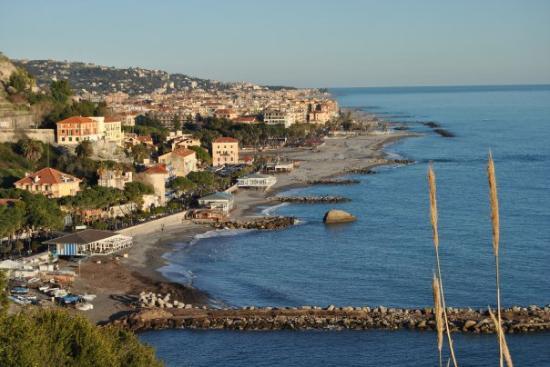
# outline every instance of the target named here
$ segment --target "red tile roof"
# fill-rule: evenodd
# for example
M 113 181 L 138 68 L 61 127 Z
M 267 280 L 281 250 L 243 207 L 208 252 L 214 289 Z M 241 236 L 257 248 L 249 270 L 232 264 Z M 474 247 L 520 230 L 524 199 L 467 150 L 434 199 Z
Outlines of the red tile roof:
M 77 124 L 95 122 L 94 120 L 88 117 L 77 116 L 73 116 L 57 122 L 57 124 L 62 123 Z
M 40 184 L 46 184 L 50 185 L 63 183 L 69 181 L 75 181 L 80 182 L 81 180 L 75 177 L 70 175 L 48 167 L 49 168 L 44 168 L 25 177 L 15 182 L 15 185 Z
M 237 139 L 229 137 L 221 137 L 214 140 L 214 143 L 238 143 L 239 141 Z
M 165 164 L 157 164 L 157 165 L 150 167 L 146 170 L 143 172 L 146 174 L 168 174 L 168 172 Z
M 104 122 L 108 123 L 115 122 L 121 122 L 121 118 L 118 116 L 107 116 L 104 118 Z
M 184 148 L 178 148 L 174 150 L 171 153 L 181 157 L 186 157 L 191 155 L 196 154 L 196 152 L 192 150 Z
M 256 117 L 252 116 L 242 116 L 235 119 L 234 120 L 234 121 L 239 122 L 256 122 Z

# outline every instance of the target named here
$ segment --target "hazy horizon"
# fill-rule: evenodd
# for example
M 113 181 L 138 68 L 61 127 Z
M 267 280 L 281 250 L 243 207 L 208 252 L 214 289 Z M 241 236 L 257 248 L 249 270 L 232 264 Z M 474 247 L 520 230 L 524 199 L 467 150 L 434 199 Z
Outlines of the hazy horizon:
M 224 81 L 246 81 L 266 85 L 286 85 L 300 87 L 364 87 L 550 84 L 550 2 L 534 0 L 524 1 L 515 0 L 475 2 L 470 0 L 455 3 L 426 0 L 419 2 L 395 1 L 388 4 L 374 1 L 343 0 L 337 3 L 319 3 L 307 0 L 296 2 L 259 3 L 248 0 L 225 2 L 214 1 L 206 8 L 202 2 L 192 0 L 181 2 L 169 1 L 145 7 L 138 2 L 127 1 L 83 3 L 64 0 L 53 2 L 29 1 L 22 3 L 0 1 L 2 20 L 0 24 L 0 44 L 7 57 L 19 59 L 46 59 L 79 61 L 118 67 L 141 67 Z

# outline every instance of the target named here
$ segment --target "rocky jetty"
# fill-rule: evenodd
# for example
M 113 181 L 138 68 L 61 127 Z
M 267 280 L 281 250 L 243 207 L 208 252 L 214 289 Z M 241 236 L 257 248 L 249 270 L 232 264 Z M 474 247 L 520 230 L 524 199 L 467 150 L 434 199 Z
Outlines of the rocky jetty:
M 215 222 L 211 224 L 214 228 L 221 229 L 249 229 L 268 230 L 283 229 L 296 224 L 296 217 L 275 216 L 273 217 L 261 217 L 255 218 L 248 220 Z
M 342 210 L 340 210 L 332 209 L 325 213 L 323 220 L 325 224 L 330 224 L 345 223 L 352 222 L 356 220 L 356 217 L 349 213 Z
M 137 305 L 142 308 L 164 308 L 168 309 L 177 308 L 190 308 L 193 307 L 189 304 L 185 304 L 184 302 L 173 299 L 172 298 L 170 293 L 163 294 L 143 291 L 139 294 L 138 301 Z
M 322 179 L 318 180 L 308 181 L 307 184 L 312 185 L 347 185 L 356 184 L 360 183 L 360 180 L 352 179 Z
M 327 307 L 309 306 L 278 308 L 269 307 L 259 308 L 252 306 L 236 309 L 212 309 L 205 307 L 190 307 L 166 309 L 152 308 L 140 309 L 133 313 L 125 315 L 111 323 L 136 331 L 172 328 L 250 330 L 283 330 L 330 329 L 335 330 L 348 329 L 359 330 L 382 329 L 410 329 L 428 331 L 434 331 L 436 327 L 432 308 L 414 309 L 391 308 L 382 306 L 374 307 L 338 307 L 331 305 Z M 536 306 L 522 307 L 516 306 L 502 310 L 503 330 L 508 333 L 520 333 L 550 330 L 550 305 L 543 307 Z M 479 333 L 495 333 L 495 328 L 486 309 L 475 310 L 470 308 L 447 308 L 449 327 L 452 332 Z
M 432 130 L 441 136 L 444 137 L 455 137 L 455 134 L 445 129 L 439 128 L 437 128 L 435 129 Z
M 329 195 L 325 196 L 276 196 L 271 199 L 279 202 L 300 203 L 338 203 L 351 201 L 351 199 L 341 196 L 331 196 Z

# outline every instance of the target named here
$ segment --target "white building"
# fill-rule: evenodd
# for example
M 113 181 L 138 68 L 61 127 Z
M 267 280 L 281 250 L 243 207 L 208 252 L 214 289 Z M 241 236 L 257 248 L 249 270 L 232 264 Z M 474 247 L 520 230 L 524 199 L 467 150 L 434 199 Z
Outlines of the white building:
M 237 186 L 240 188 L 254 188 L 267 189 L 274 185 L 277 181 L 275 176 L 268 175 L 256 173 L 251 175 L 246 176 L 237 179 Z
M 218 192 L 211 194 L 201 198 L 198 201 L 200 206 L 212 209 L 220 209 L 224 213 L 229 213 L 233 209 L 234 205 L 234 198 L 232 194 L 225 192 Z
M 296 122 L 294 113 L 282 110 L 276 109 L 269 109 L 264 112 L 264 122 L 269 125 L 275 125 L 282 124 L 286 129 L 292 125 Z

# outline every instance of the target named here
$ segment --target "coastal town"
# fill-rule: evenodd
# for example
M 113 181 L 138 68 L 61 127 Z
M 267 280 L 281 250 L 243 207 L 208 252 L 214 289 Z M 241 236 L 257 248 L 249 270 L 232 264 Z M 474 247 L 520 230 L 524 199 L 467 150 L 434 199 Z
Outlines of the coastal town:
M 283 228 L 294 223 L 292 218 L 273 218 L 258 216 L 255 208 L 291 198 L 276 198 L 276 192 L 286 186 L 322 183 L 328 177 L 358 168 L 370 173 L 369 166 L 403 163 L 386 159 L 380 149 L 383 144 L 412 134 L 390 130 L 387 123 L 371 116 L 342 112 L 337 103 L 325 90 L 265 87 L 248 83 L 222 84 L 212 81 L 186 79 L 186 83 L 178 84 L 165 74 L 135 69 L 134 79 L 102 88 L 98 69 L 112 79 L 114 70 L 78 63 L 96 71 L 91 77 L 81 72 L 72 72 L 72 63 L 19 61 L 15 64 L 2 55 L 1 76 L 0 144 L 2 150 L 0 204 L 1 269 L 9 271 L 13 306 L 68 307 L 87 312 L 94 321 L 105 321 L 111 315 L 136 303 L 115 301 L 116 297 L 135 297 L 139 290 L 155 291 L 160 282 L 174 293 L 183 292 L 180 301 L 166 302 L 166 307 L 179 308 L 207 304 L 208 300 L 198 291 L 167 282 L 155 272 L 159 259 L 152 259 L 151 247 L 161 248 L 171 234 L 194 233 L 217 228 L 246 228 L 269 229 Z M 109 278 L 126 277 L 124 281 L 110 283 L 111 290 L 105 288 L 104 276 Z M 330 198 L 304 198 L 305 203 L 323 200 L 339 202 Z M 340 219 L 335 211 L 336 220 L 355 220 L 351 214 Z M 69 82 L 80 74 L 74 83 L 81 88 L 74 90 Z M 160 84 L 151 82 L 156 75 L 166 82 Z M 334 158 L 345 150 L 349 159 Z M 137 87 L 140 74 L 145 81 L 142 88 Z M 25 69 L 26 65 L 40 77 L 35 77 Z

